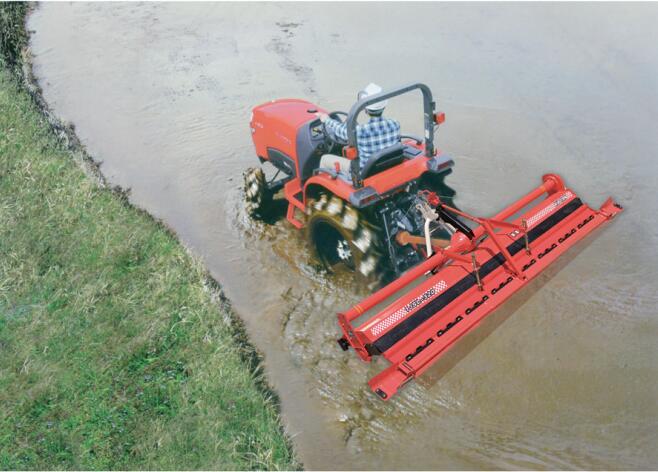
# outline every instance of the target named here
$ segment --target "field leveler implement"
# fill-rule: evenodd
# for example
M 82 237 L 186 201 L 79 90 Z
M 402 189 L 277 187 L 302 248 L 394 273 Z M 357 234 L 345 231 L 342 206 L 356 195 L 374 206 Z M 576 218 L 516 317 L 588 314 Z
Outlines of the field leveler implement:
M 391 365 L 370 380 L 368 385 L 381 399 L 388 400 L 406 383 L 426 371 L 456 342 L 579 241 L 622 211 L 622 207 L 610 198 L 597 210 L 590 208 L 555 174 L 543 175 L 543 183 L 524 197 L 491 218 L 478 218 L 445 204 L 435 193 L 426 190 L 419 193 L 419 208 L 426 220 L 441 220 L 456 227 L 448 242 L 432 239 L 428 230 L 423 237 L 400 233 L 396 236 L 402 243 L 420 246 L 429 257 L 345 312 L 337 314 L 343 337 L 337 341 L 345 351 L 351 346 L 364 361 L 370 361 L 375 356 L 382 355 Z M 407 287 L 413 287 L 383 309 L 379 308 Z M 466 226 L 462 220 L 468 220 L 474 225 Z

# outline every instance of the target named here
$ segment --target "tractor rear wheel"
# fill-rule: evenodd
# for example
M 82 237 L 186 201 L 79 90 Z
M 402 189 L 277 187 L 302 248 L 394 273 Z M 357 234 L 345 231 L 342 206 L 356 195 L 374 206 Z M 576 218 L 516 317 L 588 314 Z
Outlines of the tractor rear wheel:
M 272 201 L 272 193 L 269 189 L 265 177 L 264 172 L 259 168 L 248 168 L 244 173 L 244 184 L 245 206 L 247 213 L 251 216 L 262 216 L 264 211 Z
M 322 194 L 316 199 L 310 199 L 307 208 L 308 215 L 307 226 L 307 234 L 314 252 L 328 270 L 332 271 L 342 267 L 360 274 L 370 281 L 379 281 L 383 271 L 384 263 L 376 228 L 367 222 L 353 206 L 336 196 Z

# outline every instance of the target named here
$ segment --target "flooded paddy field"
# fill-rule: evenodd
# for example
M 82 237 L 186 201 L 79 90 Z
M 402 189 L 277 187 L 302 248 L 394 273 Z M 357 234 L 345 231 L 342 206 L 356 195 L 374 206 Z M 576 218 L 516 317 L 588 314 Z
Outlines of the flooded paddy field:
M 658 467 L 658 322 L 657 311 L 658 199 L 654 188 L 658 177 L 658 55 L 657 4 L 571 4 L 312 4 L 42 3 L 29 19 L 34 70 L 47 100 L 60 117 L 70 122 L 111 183 L 130 189 L 130 200 L 166 223 L 201 258 L 224 289 L 264 357 L 268 379 L 281 396 L 284 422 L 306 467 L 317 469 L 399 469 L 456 468 L 605 469 Z M 251 107 L 274 98 L 300 97 L 330 109 L 348 110 L 358 90 L 372 80 L 385 87 L 413 81 L 427 82 L 447 120 L 437 134 L 436 145 L 453 156 L 457 166 L 447 181 L 458 191 L 457 204 L 468 212 L 490 216 L 537 185 L 543 172 L 559 172 L 584 201 L 596 207 L 611 194 L 628 209 L 620 218 L 545 273 L 465 339 L 428 373 L 385 404 L 370 393 L 365 381 L 385 364 L 367 365 L 338 348 L 336 314 L 369 293 L 347 276 L 326 276 L 317 270 L 303 235 L 282 219 L 272 224 L 249 219 L 241 195 L 242 170 L 257 163 L 248 126 Z M 403 131 L 417 134 L 422 126 L 419 97 L 390 105 L 387 114 L 403 122 Z

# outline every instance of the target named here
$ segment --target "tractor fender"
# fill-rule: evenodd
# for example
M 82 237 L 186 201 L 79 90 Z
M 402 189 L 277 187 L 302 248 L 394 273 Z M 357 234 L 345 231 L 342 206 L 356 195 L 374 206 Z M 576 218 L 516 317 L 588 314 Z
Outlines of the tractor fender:
M 350 195 L 354 192 L 354 188 L 347 182 L 339 178 L 335 178 L 328 174 L 321 173 L 313 176 L 307 180 L 304 186 L 304 203 L 306 204 L 309 198 L 314 198 L 323 191 L 327 191 L 346 201 L 350 201 Z

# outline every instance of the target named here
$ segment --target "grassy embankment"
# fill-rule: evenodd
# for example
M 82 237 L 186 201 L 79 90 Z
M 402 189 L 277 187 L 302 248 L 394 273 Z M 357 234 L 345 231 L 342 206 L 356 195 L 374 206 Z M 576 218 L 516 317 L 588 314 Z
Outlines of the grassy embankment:
M 223 469 L 296 468 L 290 445 L 282 432 L 275 402 L 259 374 L 258 357 L 246 341 L 243 332 L 201 268 L 169 232 L 144 213 L 130 206 L 120 195 L 89 178 L 62 143 L 12 71 L 21 62 L 17 50 L 25 44 L 23 21 L 26 7 L 0 3 L 3 54 L 0 58 L 0 469 L 46 469 L 219 468 Z

